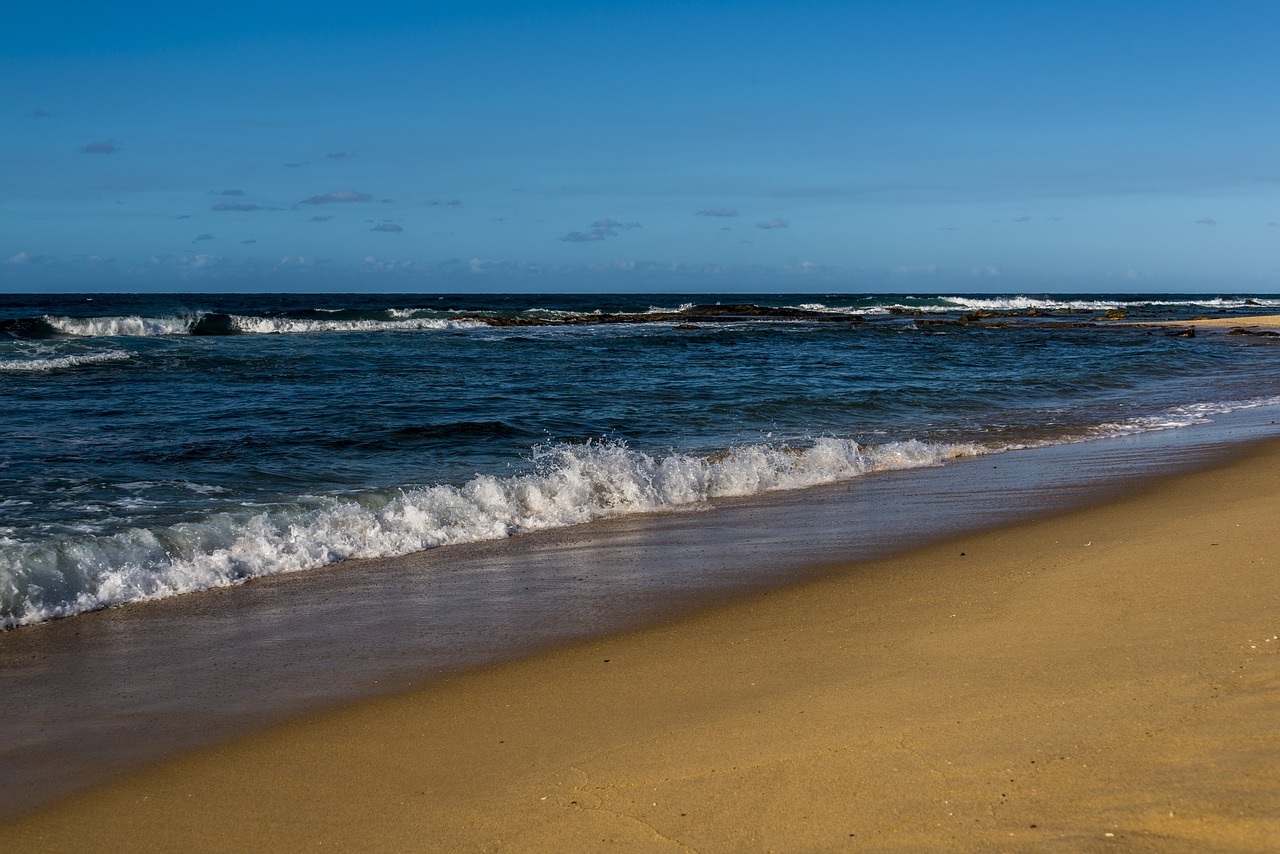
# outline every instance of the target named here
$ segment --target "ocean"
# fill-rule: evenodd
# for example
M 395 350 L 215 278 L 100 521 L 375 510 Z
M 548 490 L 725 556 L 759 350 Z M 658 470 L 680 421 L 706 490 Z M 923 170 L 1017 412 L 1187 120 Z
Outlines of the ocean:
M 361 558 L 385 558 L 615 517 L 701 507 L 714 500 L 821 486 L 887 472 L 1204 424 L 1231 412 L 1280 404 L 1280 338 L 1226 333 L 1187 335 L 1178 327 L 1142 327 L 1133 323 L 1280 313 L 1280 297 L 1261 295 L 1024 295 L 664 294 L 660 295 L 68 294 L 0 296 L 0 628 L 9 629 Z

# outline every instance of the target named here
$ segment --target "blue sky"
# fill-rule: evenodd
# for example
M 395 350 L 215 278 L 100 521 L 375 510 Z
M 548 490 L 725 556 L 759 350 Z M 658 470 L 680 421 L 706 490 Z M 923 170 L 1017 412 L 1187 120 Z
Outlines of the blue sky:
M 0 48 L 0 289 L 6 290 L 599 290 L 1280 290 L 1279 4 L 1259 2 L 1002 3 L 870 2 L 498 3 L 31 4 L 7 12 Z

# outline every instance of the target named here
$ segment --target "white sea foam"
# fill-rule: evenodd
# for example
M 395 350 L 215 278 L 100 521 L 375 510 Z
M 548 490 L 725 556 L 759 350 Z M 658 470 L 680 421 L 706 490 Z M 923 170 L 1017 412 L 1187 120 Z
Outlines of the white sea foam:
M 1039 310 L 1099 311 L 1161 307 L 1202 307 L 1207 309 L 1228 308 L 1254 308 L 1263 309 L 1280 307 L 1280 299 L 1270 298 L 1226 298 L 1166 300 L 1154 299 L 1150 300 L 1138 299 L 1125 300 L 1105 299 L 1058 299 L 1021 296 L 998 296 L 987 298 L 948 295 L 937 297 L 944 304 L 919 307 L 925 311 L 982 310 L 992 311 Z
M 544 320 L 556 320 L 573 317 L 580 316 L 580 314 L 572 311 L 547 308 L 533 308 L 522 311 L 521 314 Z M 595 314 L 600 314 L 599 310 L 595 310 Z
M 850 440 L 824 438 L 798 449 L 749 444 L 709 458 L 678 454 L 657 458 L 608 441 L 538 450 L 533 473 L 509 477 L 480 476 L 461 486 L 441 485 L 359 500 L 329 498 L 309 507 L 301 504 L 266 512 L 229 513 L 158 529 L 132 528 L 111 536 L 78 536 L 36 542 L 0 541 L 0 627 L 30 624 L 136 600 L 155 599 L 235 583 L 254 577 L 309 569 L 352 558 L 397 556 L 443 545 L 499 538 L 522 532 L 576 524 L 615 515 L 680 507 L 712 499 L 830 483 L 876 471 L 938 465 L 952 458 L 986 452 L 981 446 L 932 444 L 913 441 L 865 447 Z
M 933 297 L 927 304 L 909 305 L 903 302 L 886 302 L 880 305 L 847 309 L 832 308 L 820 303 L 799 305 L 803 309 L 828 312 L 851 311 L 865 315 L 885 315 L 897 310 L 939 313 L 962 311 L 1067 311 L 1100 312 L 1117 309 L 1134 310 L 1161 308 L 1197 308 L 1206 310 L 1227 309 L 1256 309 L 1256 313 L 1267 313 L 1280 307 L 1280 298 L 1255 297 L 1190 299 L 1060 299 L 1015 295 L 1011 296 L 971 297 L 955 295 Z
M 1001 296 L 989 298 L 963 297 L 954 295 L 936 297 L 942 304 L 918 307 L 923 311 L 931 312 L 963 310 L 1008 311 L 1025 311 L 1033 309 L 1047 311 L 1059 310 L 1082 311 L 1103 311 L 1120 308 L 1131 307 L 1135 304 L 1112 300 L 1063 300 L 1017 296 Z
M 1104 422 L 1051 438 L 1025 440 L 989 446 L 987 453 L 1001 453 L 1009 451 L 1048 447 L 1054 445 L 1082 443 L 1213 423 L 1215 417 L 1250 409 L 1280 405 L 1280 395 L 1257 398 L 1175 406 L 1163 411 L 1122 420 Z
M 417 331 L 478 328 L 486 325 L 478 321 L 410 317 L 407 310 L 402 314 L 391 313 L 399 319 L 389 320 L 360 319 L 352 320 L 309 319 L 236 315 L 230 316 L 230 326 L 233 331 L 245 334 L 273 334 L 370 331 Z M 205 315 L 193 314 L 182 316 L 154 317 L 126 316 L 89 318 L 45 316 L 44 320 L 61 334 L 74 337 L 148 337 L 189 334 Z
M 268 510 L 243 510 L 161 528 L 131 528 L 110 536 L 90 534 L 31 541 L 0 534 L 0 629 L 40 622 L 109 606 L 235 584 L 254 577 L 311 569 L 347 559 L 396 556 L 444 545 L 502 538 L 518 533 L 577 524 L 616 515 L 676 508 L 716 499 L 833 483 L 873 472 L 935 466 L 954 458 L 1178 428 L 1209 422 L 1213 417 L 1244 409 L 1280 405 L 1278 396 L 1180 406 L 1161 413 L 1103 424 L 1059 439 L 995 445 L 909 441 L 870 446 L 835 437 L 821 438 L 802 448 L 749 444 L 710 457 L 679 454 L 655 457 L 609 441 L 536 449 L 533 473 L 509 477 L 479 476 L 461 486 L 441 485 L 361 498 L 317 498 Z
M 477 328 L 487 326 L 482 321 L 452 320 L 433 318 L 411 318 L 387 321 L 366 319 L 358 320 L 333 320 L 243 316 L 232 315 L 232 326 L 238 332 L 248 334 L 286 334 L 332 332 L 382 331 L 415 331 Z
M 106 352 L 80 354 L 52 357 L 0 360 L 0 372 L 38 372 L 64 370 L 89 365 L 125 361 L 131 358 L 131 354 L 123 351 L 104 351 Z
M 78 337 L 143 337 L 186 334 L 190 326 L 199 319 L 200 315 L 145 318 L 139 316 L 95 317 L 88 318 L 52 316 L 46 315 L 43 319 L 51 326 L 64 335 Z
M 1280 298 L 1272 297 L 1219 297 L 1217 298 L 1192 300 L 1189 304 L 1206 308 L 1251 309 L 1271 309 L 1280 308 Z M 1186 305 L 1187 301 L 1156 301 L 1148 304 L 1155 305 Z
M 823 303 L 804 303 L 794 306 L 785 306 L 789 308 L 793 308 L 815 313 L 849 315 L 850 314 L 881 314 L 888 313 L 888 309 L 879 307 L 869 307 L 829 306 Z
M 1119 422 L 1109 422 L 1098 425 L 1088 432 L 1084 438 L 1116 437 L 1211 423 L 1215 417 L 1238 411 L 1268 406 L 1280 406 L 1280 397 L 1266 397 L 1254 399 L 1192 404 L 1175 407 L 1163 412 L 1147 416 L 1141 416 Z

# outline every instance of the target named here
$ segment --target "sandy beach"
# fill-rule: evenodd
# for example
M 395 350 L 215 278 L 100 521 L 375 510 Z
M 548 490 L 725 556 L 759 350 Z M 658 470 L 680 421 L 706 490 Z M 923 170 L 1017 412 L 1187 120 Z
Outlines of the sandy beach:
M 1215 318 L 1206 318 L 1184 321 L 1152 322 L 1140 324 L 1146 326 L 1167 326 L 1190 327 L 1210 329 L 1232 329 L 1236 328 L 1270 330 L 1280 329 L 1280 315 L 1255 315 L 1250 316 Z
M 9 106 L 0 252 L 0 854 L 341 852 L 992 852 L 1280 854 L 1280 300 L 1274 146 L 1280 3 L 1237 3 L 1196 16 L 1107 4 L 629 3 L 170 4 L 161 16 L 97 5 L 14 4 L 6 18 Z
M 1271 851 L 1280 833 L 1280 592 L 1275 521 L 1280 445 L 1273 442 L 1212 470 L 1166 478 L 1103 506 L 962 538 L 897 557 L 832 569 L 818 580 L 753 596 L 651 628 L 586 643 L 296 721 L 157 765 L 31 813 L 3 827 L 14 850 L 201 851 L 325 848 L 371 850 L 636 850 L 765 851 L 857 849 Z

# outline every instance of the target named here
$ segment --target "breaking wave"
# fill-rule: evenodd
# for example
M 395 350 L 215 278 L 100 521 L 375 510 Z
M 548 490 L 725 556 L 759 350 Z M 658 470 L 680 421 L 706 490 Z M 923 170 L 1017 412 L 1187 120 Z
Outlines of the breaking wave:
M 275 334 L 378 331 L 414 331 L 476 328 L 486 325 L 478 321 L 406 316 L 412 313 L 393 310 L 378 313 L 383 317 L 324 317 L 324 310 L 315 310 L 316 317 L 260 316 L 211 313 L 158 317 L 124 316 L 82 317 L 50 316 L 0 321 L 0 332 L 14 337 L 32 339 L 120 337 L 145 337 L 189 335 Z
M 1083 439 L 1118 437 L 1212 423 L 1215 417 L 1243 410 L 1272 406 L 1280 406 L 1280 397 L 1264 397 L 1245 400 L 1190 404 L 1174 407 L 1164 412 L 1146 416 L 1139 416 L 1120 422 L 1109 422 L 1098 425 L 1085 435 Z
M 462 485 L 440 485 L 357 499 L 331 497 L 262 512 L 221 513 L 198 521 L 153 528 L 132 528 L 110 536 L 66 536 L 35 542 L 0 537 L 0 629 L 30 624 L 133 601 L 155 599 L 238 583 L 251 578 L 310 569 L 349 559 L 397 556 L 444 545 L 502 538 L 523 532 L 572 525 L 621 514 L 677 508 L 713 499 L 825 484 L 879 471 L 940 465 L 950 459 L 988 452 L 982 446 L 908 441 L 868 447 L 846 439 L 822 438 L 801 449 L 750 444 L 708 457 L 675 454 L 658 458 L 610 441 L 536 449 L 532 473 L 503 478 L 481 475 Z
M 1135 299 L 1059 299 L 1018 296 L 1001 296 L 989 298 L 948 296 L 937 298 L 944 303 L 940 310 L 953 310 L 1024 311 L 1034 309 L 1048 311 L 1105 311 L 1117 309 L 1133 309 L 1194 306 L 1206 309 L 1240 309 L 1249 308 L 1266 309 L 1280 307 L 1280 299 L 1256 298 L 1233 298 L 1191 299 L 1178 301 Z
M 1104 299 L 1076 298 L 1059 299 L 1016 295 L 985 297 L 948 295 L 931 298 L 913 298 L 909 301 L 884 298 L 864 303 L 830 305 L 819 302 L 802 303 L 792 307 L 813 312 L 845 313 L 853 311 L 870 315 L 888 314 L 895 310 L 918 311 L 926 313 L 941 313 L 961 311 L 1031 311 L 1102 312 L 1119 309 L 1139 310 L 1146 309 L 1194 307 L 1205 310 L 1230 309 L 1255 309 L 1262 311 L 1280 309 L 1280 298 L 1256 297 L 1238 297 L 1190 298 L 1178 300 L 1129 298 L 1108 298 Z
M 81 366 L 130 360 L 131 354 L 121 351 L 108 351 L 97 353 L 39 358 L 0 360 L 0 372 L 38 372 L 71 369 Z

